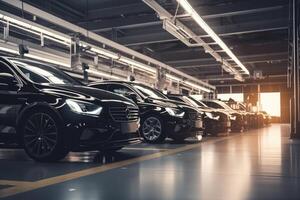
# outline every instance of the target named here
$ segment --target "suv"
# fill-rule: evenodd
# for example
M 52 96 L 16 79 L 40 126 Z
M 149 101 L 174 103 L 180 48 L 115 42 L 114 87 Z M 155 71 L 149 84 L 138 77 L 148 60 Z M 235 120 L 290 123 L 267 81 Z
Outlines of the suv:
M 229 114 L 226 113 L 221 111 L 215 111 L 215 110 L 208 107 L 203 103 L 200 101 L 195 100 L 193 97 L 184 95 L 174 94 L 168 94 L 168 98 L 173 99 L 171 100 L 181 101 L 186 103 L 196 108 L 202 113 L 204 125 L 204 135 L 208 135 L 210 134 L 214 135 L 220 133 L 227 132 L 230 127 L 230 123 Z
M 84 86 L 63 72 L 54 67 L 47 64 L 25 59 L 9 58 L 0 57 L 0 92 L 1 96 L 0 101 L 0 142 L 5 145 L 12 145 L 16 144 L 22 146 L 30 157 L 38 161 L 55 161 L 63 158 L 71 151 L 98 150 L 120 150 L 124 145 L 140 142 L 140 137 L 138 132 L 139 126 L 139 111 L 137 106 L 129 99 L 101 90 Z
M 230 116 L 231 124 L 231 131 L 234 132 L 240 132 L 244 130 L 245 124 L 244 115 L 234 110 L 229 106 L 225 103 L 221 101 L 217 100 L 202 100 L 203 103 L 207 105 L 207 106 L 215 109 L 219 111 L 227 112 Z
M 200 132 L 202 129 L 202 123 L 201 114 L 195 109 L 185 104 L 170 100 L 163 94 L 159 91 L 145 85 L 133 82 L 121 81 L 105 81 L 103 82 L 90 84 L 91 87 L 99 88 L 131 98 L 139 107 L 140 111 L 141 123 L 140 132 L 146 142 L 155 143 L 164 141 L 167 136 L 178 142 L 182 142 L 186 138 L 194 136 L 200 139 L 201 137 Z

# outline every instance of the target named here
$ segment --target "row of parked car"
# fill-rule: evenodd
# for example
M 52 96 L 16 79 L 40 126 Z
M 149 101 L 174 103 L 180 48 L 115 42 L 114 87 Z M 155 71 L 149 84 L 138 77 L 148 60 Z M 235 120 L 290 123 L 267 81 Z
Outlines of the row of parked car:
M 143 84 L 124 81 L 106 81 L 84 85 L 60 70 L 47 64 L 25 59 L 0 57 L 0 142 L 4 145 L 17 145 L 24 148 L 27 154 L 36 161 L 54 161 L 62 159 L 71 151 L 85 151 L 89 150 L 116 151 L 129 144 L 139 143 L 142 138 L 145 142 L 152 143 L 162 142 L 168 137 L 180 143 L 188 137 L 195 137 L 199 139 L 204 135 L 213 135 L 221 132 L 236 131 L 241 131 L 248 128 L 260 126 L 268 121 L 264 121 L 265 115 L 258 113 L 251 113 L 241 110 L 235 110 L 223 102 L 215 100 L 203 101 L 198 101 L 189 96 L 179 95 L 165 95 L 159 91 Z

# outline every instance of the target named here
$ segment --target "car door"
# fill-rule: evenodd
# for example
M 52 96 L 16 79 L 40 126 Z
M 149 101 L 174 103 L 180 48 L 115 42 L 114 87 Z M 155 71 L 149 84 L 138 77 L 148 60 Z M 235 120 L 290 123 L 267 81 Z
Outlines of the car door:
M 22 101 L 20 101 L 19 94 L 22 85 L 17 76 L 13 71 L 11 67 L 2 61 L 0 59 L 0 133 L 14 133 L 15 131 L 16 122 L 18 110 L 20 109 L 22 105 Z

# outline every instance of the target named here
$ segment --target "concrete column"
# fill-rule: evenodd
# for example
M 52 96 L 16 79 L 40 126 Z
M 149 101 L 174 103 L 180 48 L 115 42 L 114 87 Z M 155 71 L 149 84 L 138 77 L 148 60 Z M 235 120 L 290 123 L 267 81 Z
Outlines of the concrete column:
M 292 46 L 293 44 L 292 57 L 292 74 L 293 72 L 292 81 L 292 87 L 293 91 L 292 102 L 292 106 L 291 133 L 291 137 L 294 138 L 299 138 L 300 140 L 300 80 L 299 67 L 300 69 L 299 62 L 299 11 L 300 7 L 299 5 L 300 0 L 292 0 L 292 36 L 293 41 Z

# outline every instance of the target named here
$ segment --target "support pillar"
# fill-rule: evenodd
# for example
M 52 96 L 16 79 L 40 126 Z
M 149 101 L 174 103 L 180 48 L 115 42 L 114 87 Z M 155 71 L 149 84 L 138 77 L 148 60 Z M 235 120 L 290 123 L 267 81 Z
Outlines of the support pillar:
M 292 110 L 291 127 L 291 138 L 299 138 L 300 140 L 300 79 L 299 74 L 300 76 L 299 70 L 300 66 L 299 65 L 299 11 L 300 7 L 299 5 L 300 0 L 292 0 L 292 10 L 291 8 L 292 14 L 292 60 L 291 58 L 292 66 L 292 82 L 291 80 L 293 94 L 291 99 L 292 103 Z

